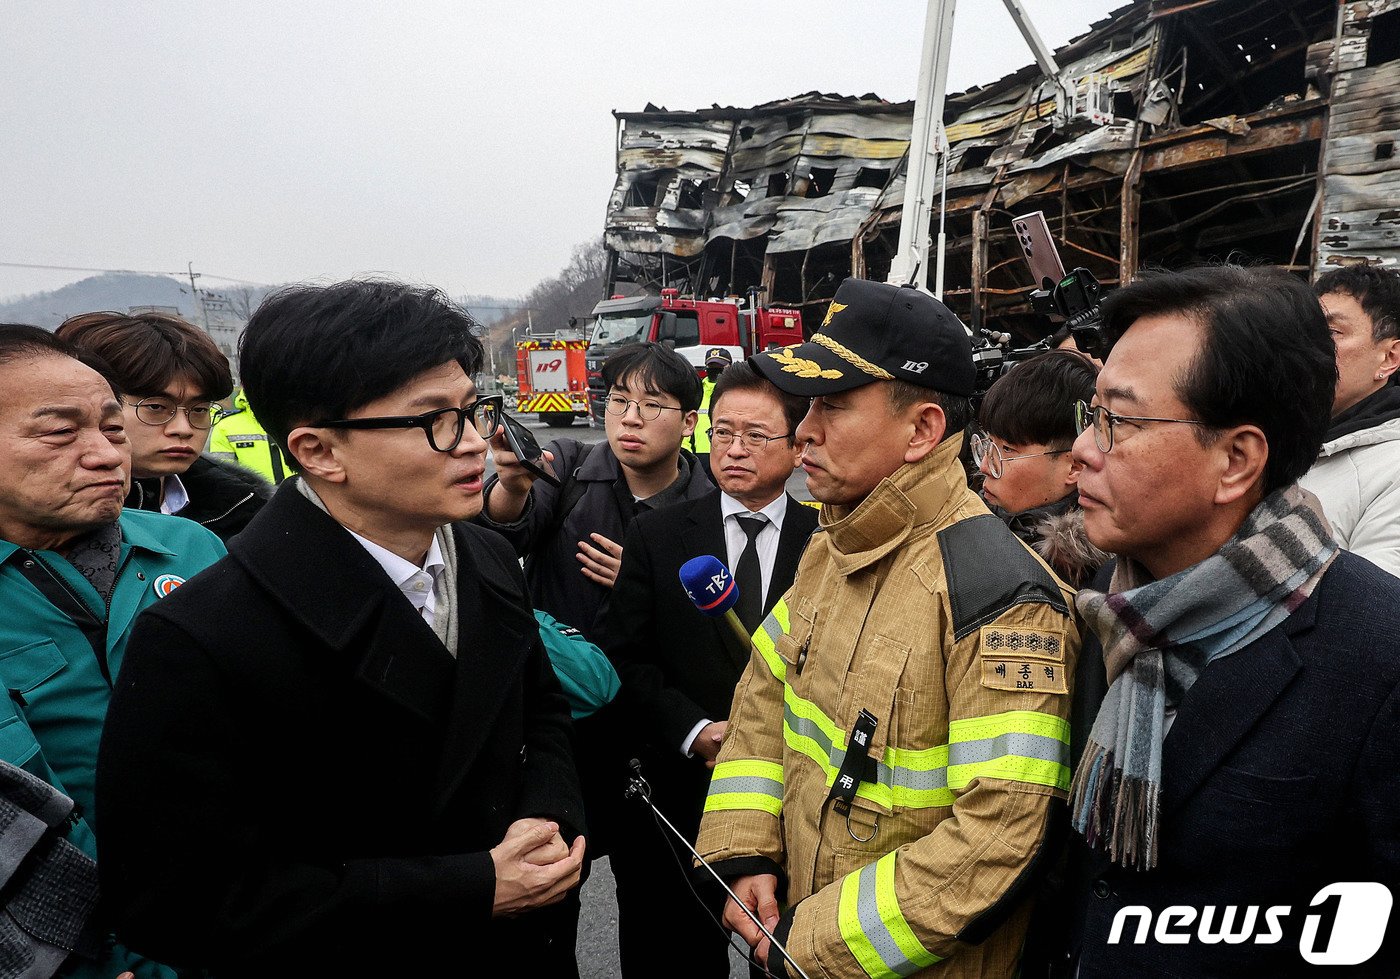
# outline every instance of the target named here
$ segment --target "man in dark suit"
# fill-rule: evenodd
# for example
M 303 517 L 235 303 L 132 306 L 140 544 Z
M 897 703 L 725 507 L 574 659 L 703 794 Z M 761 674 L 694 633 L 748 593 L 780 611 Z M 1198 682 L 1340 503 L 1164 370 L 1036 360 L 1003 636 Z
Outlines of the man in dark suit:
M 1302 280 L 1283 273 L 1227 266 L 1143 277 L 1108 297 L 1101 312 L 1112 346 L 1074 448 L 1088 538 L 1117 557 L 1106 590 L 1084 589 L 1076 600 L 1093 636 L 1080 659 L 1074 732 L 1082 752 L 1071 790 L 1071 838 L 1066 892 L 1043 910 L 1039 937 L 1058 949 L 1029 957 L 1024 974 L 1090 977 L 1295 975 L 1323 962 L 1354 967 L 1345 974 L 1397 975 L 1396 926 L 1386 926 L 1400 874 L 1400 679 L 1400 582 L 1337 546 L 1317 498 L 1296 485 L 1322 445 L 1336 377 L 1335 355 L 1324 314 Z
M 740 589 L 739 618 L 753 631 L 791 584 L 805 544 L 817 525 L 817 511 L 786 495 L 784 487 L 800 456 L 794 433 L 807 401 L 781 392 L 743 360 L 727 369 L 716 383 L 711 405 L 712 467 L 719 489 L 699 498 L 641 515 L 628 531 L 618 580 L 605 615 L 602 644 L 618 666 L 623 685 L 617 710 L 626 721 L 656 805 L 694 843 L 713 764 L 724 735 L 734 688 L 749 658 L 749 648 L 721 621 L 700 615 L 679 583 L 679 568 L 690 558 L 711 554 L 734 571 Z M 637 806 L 626 813 L 631 829 L 613 850 L 612 865 L 617 882 L 622 975 L 649 976 L 664 961 L 668 976 L 727 977 L 728 955 L 724 934 L 716 922 L 723 895 L 704 890 L 699 904 L 688 883 L 689 859 L 644 810 Z
M 463 523 L 480 510 L 486 441 L 499 427 L 500 400 L 479 398 L 471 378 L 482 358 L 471 320 L 436 291 L 376 281 L 288 289 L 266 300 L 248 324 L 241 348 L 245 389 L 268 430 L 299 468 L 240 536 L 229 558 L 184 586 L 136 625 L 105 728 L 97 779 L 104 825 L 102 890 L 129 945 L 178 967 L 221 975 L 458 975 L 488 947 L 529 975 L 576 976 L 567 895 L 578 882 L 584 843 L 566 702 L 546 659 L 514 554 L 496 534 Z

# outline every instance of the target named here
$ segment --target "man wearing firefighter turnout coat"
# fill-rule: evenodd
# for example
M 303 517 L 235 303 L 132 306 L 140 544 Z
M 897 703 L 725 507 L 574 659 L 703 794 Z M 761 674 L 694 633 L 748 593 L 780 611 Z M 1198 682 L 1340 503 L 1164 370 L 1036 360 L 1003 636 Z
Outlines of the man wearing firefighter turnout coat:
M 754 636 L 751 660 L 735 693 L 727 739 L 713 774 L 697 846 L 809 977 L 951 976 L 1011 976 L 1017 965 L 1043 842 L 1069 788 L 1069 694 L 1079 635 L 1069 610 L 1072 593 L 967 487 L 958 457 L 974 382 L 969 340 L 960 322 L 935 299 L 911 289 L 849 279 L 839 289 L 820 331 L 807 343 L 755 357 L 755 366 L 782 389 L 814 399 L 797 433 L 810 492 L 826 506 L 791 589 Z M 753 946 L 755 959 L 777 976 L 799 974 L 731 901 L 724 920 Z

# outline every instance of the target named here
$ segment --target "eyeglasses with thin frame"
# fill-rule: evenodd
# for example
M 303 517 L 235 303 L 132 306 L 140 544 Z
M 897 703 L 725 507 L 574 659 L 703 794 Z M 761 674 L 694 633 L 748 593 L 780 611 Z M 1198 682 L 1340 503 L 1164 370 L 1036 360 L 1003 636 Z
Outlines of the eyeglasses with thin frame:
M 1115 413 L 1101 405 L 1092 405 L 1082 400 L 1075 403 L 1076 419 L 1076 431 L 1081 434 L 1092 426 L 1095 443 L 1100 452 L 1106 454 L 1111 451 L 1114 443 L 1114 430 L 1118 424 L 1125 422 L 1136 424 L 1145 422 L 1185 424 L 1205 426 L 1205 422 L 1199 420 L 1126 415 Z
M 606 400 L 606 409 L 608 413 L 618 416 L 625 416 L 631 405 L 637 406 L 639 417 L 644 421 L 653 421 L 659 418 L 663 410 L 676 411 L 685 411 L 681 408 L 661 404 L 652 400 L 642 401 L 624 398 L 618 395 L 609 395 Z
M 768 436 L 760 432 L 751 430 L 741 433 L 736 433 L 724 428 L 711 428 L 710 439 L 713 445 L 728 447 L 737 437 L 747 449 L 756 451 L 761 449 L 771 442 L 782 439 L 791 439 L 791 433 Z
M 203 430 L 210 429 L 221 412 L 220 406 L 215 403 L 198 403 L 190 405 L 171 404 L 168 398 L 147 398 L 137 402 L 130 402 L 123 399 L 123 403 L 133 408 L 138 421 L 144 424 L 161 428 L 171 422 L 178 412 L 183 412 L 192 428 Z
M 998 479 L 1002 478 L 1006 463 L 1028 458 L 1059 455 L 1070 451 L 1069 449 L 1049 450 L 1041 452 L 1010 455 L 1006 454 L 997 443 L 988 436 L 981 434 L 974 434 L 970 441 L 971 454 L 975 464 L 980 468 L 984 468 L 989 476 Z
M 418 428 L 423 430 L 432 449 L 438 452 L 451 452 L 460 444 L 467 423 L 471 422 L 481 439 L 490 439 L 501 429 L 504 397 L 497 395 L 480 397 L 466 408 L 447 407 L 412 416 L 383 416 L 325 420 L 316 423 L 308 427 L 346 429 L 397 429 Z

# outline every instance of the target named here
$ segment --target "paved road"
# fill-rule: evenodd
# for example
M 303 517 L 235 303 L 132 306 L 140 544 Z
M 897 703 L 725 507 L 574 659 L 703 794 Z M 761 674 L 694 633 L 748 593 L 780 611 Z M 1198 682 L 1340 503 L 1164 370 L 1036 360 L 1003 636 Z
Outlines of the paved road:
M 581 979 L 612 979 L 620 974 L 617 950 L 617 910 L 614 894 L 614 883 L 608 860 L 604 858 L 594 863 L 591 876 L 582 893 L 582 911 L 578 934 L 577 952 Z M 570 428 L 548 427 L 539 422 L 535 415 L 516 415 L 517 419 L 531 429 L 541 444 L 560 437 L 574 438 L 586 443 L 602 442 L 606 437 L 602 427 L 591 428 L 579 422 Z M 749 970 L 737 952 L 731 952 L 731 979 L 746 979 Z M 800 469 L 788 483 L 789 491 L 799 498 L 809 498 Z

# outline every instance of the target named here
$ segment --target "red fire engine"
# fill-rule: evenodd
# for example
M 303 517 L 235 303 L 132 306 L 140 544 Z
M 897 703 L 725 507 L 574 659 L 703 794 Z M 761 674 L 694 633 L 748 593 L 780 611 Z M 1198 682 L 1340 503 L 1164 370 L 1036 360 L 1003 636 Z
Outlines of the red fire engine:
M 588 410 L 586 364 L 587 340 L 554 335 L 521 340 L 516 343 L 518 390 L 517 411 L 521 413 L 537 413 L 541 421 L 550 426 L 561 427 L 572 425 L 575 417 L 586 418 Z
M 599 302 L 592 312 L 596 320 L 587 350 L 587 387 L 594 420 L 603 421 L 603 401 L 606 395 L 599 372 L 602 363 L 612 351 L 625 344 L 646 341 L 668 342 L 702 373 L 705 351 L 715 346 L 727 347 L 736 360 L 774 347 L 794 344 L 804 340 L 800 310 L 784 307 L 756 305 L 751 297 L 748 307 L 741 307 L 737 298 L 704 301 L 680 296 L 677 289 L 662 289 L 660 296 L 615 297 Z

